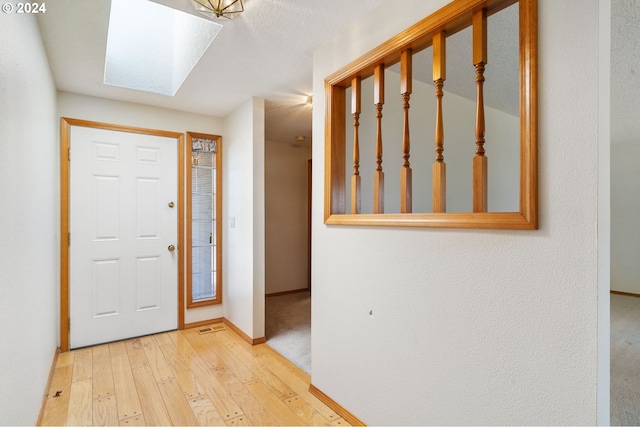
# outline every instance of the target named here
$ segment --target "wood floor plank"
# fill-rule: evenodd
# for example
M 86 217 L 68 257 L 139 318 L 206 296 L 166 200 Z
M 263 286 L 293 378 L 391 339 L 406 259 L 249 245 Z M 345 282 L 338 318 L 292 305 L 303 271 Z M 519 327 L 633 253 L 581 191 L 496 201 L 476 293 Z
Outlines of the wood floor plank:
M 214 350 L 222 361 L 223 365 L 228 369 L 233 372 L 235 376 L 243 382 L 253 381 L 253 380 L 257 379 L 253 372 L 246 366 L 232 353 L 229 350 L 216 336 L 219 333 L 212 333 L 208 334 L 204 334 L 199 336 L 206 344 L 208 346 Z
M 215 369 L 225 366 L 222 360 L 217 353 L 214 348 L 208 346 L 205 341 L 202 340 L 200 334 L 199 334 L 193 330 L 183 331 L 183 336 L 189 341 L 193 348 L 197 351 L 198 355 L 210 368 Z
M 118 342 L 113 342 L 108 344 L 110 352 L 111 357 L 114 357 L 120 355 L 126 355 L 126 348 L 123 340 Z
M 188 349 L 184 342 L 181 344 L 181 350 L 179 350 L 173 340 L 166 334 L 161 334 L 154 337 L 165 359 L 171 368 L 174 377 L 183 391 L 187 400 L 204 394 L 203 388 L 196 379 L 196 374 L 189 368 L 193 360 L 196 356 L 195 350 L 188 343 Z
M 312 378 L 305 372 L 292 363 L 287 359 L 279 353 L 273 349 L 267 344 L 261 344 L 253 347 L 253 354 L 257 357 L 269 356 L 272 359 L 279 362 L 289 373 L 296 377 L 304 383 L 310 384 Z
M 73 377 L 72 381 L 75 382 L 90 380 L 92 377 L 93 372 L 92 368 L 93 364 L 92 356 L 93 352 L 92 346 L 87 348 L 80 349 L 78 350 L 74 350 Z
M 185 398 L 183 393 L 175 379 L 172 379 L 159 383 L 160 393 L 169 413 L 173 425 L 180 426 L 190 426 L 197 425 L 198 421 L 193 411 Z
M 139 416 L 142 412 L 141 405 L 139 399 L 132 371 L 130 366 L 128 356 L 124 353 L 111 358 L 112 365 L 115 393 L 118 410 L 118 417 L 120 421 L 129 418 Z
M 200 396 L 189 400 L 189 404 L 198 421 L 199 425 L 204 426 L 211 426 L 215 425 L 219 426 L 225 424 L 225 421 L 216 409 L 213 403 L 208 396 Z
M 172 421 L 169 415 L 161 395 L 158 384 L 155 380 L 153 373 L 150 367 L 147 365 L 132 369 L 133 375 L 137 390 L 143 414 L 147 425 L 154 426 L 170 425 Z
M 141 413 L 140 415 L 135 416 L 122 420 L 120 420 L 119 425 L 122 426 L 145 426 L 147 425 L 144 417 Z
M 159 349 L 153 336 L 147 336 L 140 339 L 148 361 L 156 382 L 162 382 L 173 378 L 173 374 L 171 368 L 165 359 L 163 353 Z
M 252 426 L 247 417 L 243 415 L 240 416 L 232 419 L 230 419 L 224 423 L 228 426 Z
M 111 396 L 115 395 L 109 345 L 101 345 L 93 348 L 93 382 L 92 386 L 94 399 L 102 398 L 107 396 Z
M 278 422 L 293 426 L 304 424 L 303 420 L 293 413 L 289 406 L 288 406 L 270 391 L 266 385 L 259 380 L 255 380 L 245 384 L 247 388 L 253 395 L 274 417 Z
M 306 374 L 267 346 L 263 344 L 259 358 L 266 367 L 283 381 L 312 407 L 317 410 L 319 414 L 330 422 L 341 417 L 331 409 L 309 392 L 309 381 L 303 378 L 310 378 Z M 295 370 L 302 372 L 296 374 Z
M 156 341 L 156 343 L 160 348 L 167 347 L 175 347 L 175 345 L 169 336 L 168 333 L 159 333 L 161 334 L 156 334 L 151 337 Z
M 185 334 L 195 348 L 202 346 L 215 349 L 218 356 L 224 361 L 225 365 L 213 370 L 216 377 L 223 385 L 228 395 L 240 406 L 241 410 L 249 421 L 255 425 L 277 425 L 278 421 L 249 391 L 244 385 L 245 382 L 238 377 L 237 372 L 245 373 L 244 378 L 250 377 L 254 377 L 253 373 L 246 375 L 247 368 L 237 360 L 221 342 L 211 338 L 212 334 Z M 235 366 L 235 370 L 227 368 L 227 363 Z
M 93 411 L 92 404 L 93 400 L 92 383 L 91 378 L 83 381 L 73 382 L 72 383 L 69 400 L 66 425 L 78 426 L 81 425 L 93 425 Z
M 109 395 L 110 396 L 101 397 L 93 400 L 93 425 L 100 426 L 113 426 L 119 424 L 116 400 L 115 396 Z
M 338 418 L 330 423 L 329 425 L 334 426 L 351 426 L 351 424 L 346 421 L 342 418 Z
M 64 366 L 69 366 L 73 365 L 75 353 L 71 351 L 66 351 L 68 352 L 59 353 L 56 362 L 56 368 Z
M 293 396 L 284 400 L 285 404 L 289 407 L 291 411 L 304 421 L 304 425 L 310 425 L 317 426 L 328 425 L 329 421 L 315 408 L 307 400 L 300 396 Z
M 195 356 L 197 354 L 187 339 L 183 334 L 183 331 L 171 331 L 166 333 L 166 336 L 171 339 L 177 352 L 183 357 Z
M 193 359 L 190 366 L 190 370 L 195 374 L 206 393 L 211 399 L 223 419 L 228 420 L 244 414 L 240 407 L 228 392 L 226 385 L 222 383 L 218 377 L 206 362 L 199 356 Z M 200 340 L 198 335 L 194 336 L 189 335 L 190 341 L 201 356 L 200 348 L 204 345 Z M 219 365 L 218 369 L 223 369 L 224 367 Z
M 43 412 L 42 425 L 80 424 L 85 425 L 138 425 L 213 424 L 234 426 L 245 425 L 348 425 L 341 417 L 308 392 L 310 378 L 267 345 L 249 346 L 233 330 L 201 335 L 191 330 L 160 334 L 157 339 L 153 336 L 141 338 L 138 345 L 135 340 L 114 343 L 78 350 L 58 359 Z M 297 395 L 282 398 L 283 394 L 291 392 Z M 149 364 L 144 364 L 143 352 Z M 185 393 L 185 389 L 200 393 Z M 189 394 L 194 394 L 193 399 L 186 399 Z
M 45 408 L 42 419 L 42 425 L 49 426 L 56 426 L 65 425 L 67 416 L 72 379 L 73 367 L 71 364 L 54 369 L 54 373 L 45 405 Z
M 234 382 L 230 380 L 233 375 L 224 368 L 217 371 L 217 375 L 223 375 L 227 378 L 224 382 L 227 388 L 228 392 L 232 397 L 240 406 L 244 414 L 252 424 L 260 426 L 265 425 L 280 425 L 280 423 L 250 391 L 246 388 L 246 383 L 241 382 L 236 378 Z
M 127 353 L 130 363 L 132 369 L 140 367 L 149 365 L 146 354 L 142 346 L 141 339 L 139 338 L 129 340 L 125 341 L 125 345 Z
M 265 367 L 261 360 L 253 356 L 251 349 L 244 346 L 231 338 L 231 334 L 225 331 L 216 333 L 218 339 L 246 366 L 252 371 L 256 378 L 261 381 L 275 394 L 282 399 L 297 395 L 287 384 Z

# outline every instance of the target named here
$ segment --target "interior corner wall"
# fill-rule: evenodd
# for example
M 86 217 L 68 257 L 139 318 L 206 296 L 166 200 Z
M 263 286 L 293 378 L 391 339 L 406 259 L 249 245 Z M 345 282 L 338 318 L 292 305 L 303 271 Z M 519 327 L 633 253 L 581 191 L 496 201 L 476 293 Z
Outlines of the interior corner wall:
M 58 116 L 114 124 L 183 133 L 187 131 L 219 135 L 223 135 L 223 153 L 225 143 L 223 119 L 215 117 L 133 103 L 107 99 L 65 92 L 58 92 Z M 200 307 L 192 309 L 185 309 L 185 324 L 223 317 L 224 298 L 222 304 Z M 186 292 L 184 304 L 186 308 Z
M 599 0 L 539 0 L 539 231 L 328 226 L 323 224 L 324 194 L 324 145 L 314 145 L 312 272 L 312 384 L 365 423 L 377 425 L 596 424 L 598 413 L 598 271 L 599 266 L 598 226 L 598 163 L 599 141 L 598 136 Z M 325 122 L 324 78 L 446 4 L 447 0 L 408 1 L 398 10 L 395 0 L 387 0 L 377 9 L 314 53 L 314 141 L 324 141 Z
M 1 14 L 0 19 L 0 137 L 0 192 L 4 206 L 0 214 L 0 233 L 3 249 L 0 259 L 1 294 L 0 301 L 0 366 L 0 423 L 6 425 L 34 425 L 37 420 L 58 341 L 59 216 L 58 185 L 59 180 L 56 105 L 56 91 L 34 15 Z
M 308 145 L 267 141 L 265 148 L 265 187 L 266 245 L 265 290 L 267 294 L 304 289 L 308 288 L 309 273 L 308 256 L 308 165 L 310 150 Z
M 640 264 L 638 260 L 638 252 L 640 248 L 640 228 L 638 221 L 637 214 L 640 208 L 640 168 L 637 161 L 640 155 L 640 140 L 631 141 L 612 141 L 611 150 L 611 161 L 613 166 L 611 172 L 611 290 L 636 294 L 640 295 Z
M 611 167 L 611 99 L 611 80 L 613 59 L 612 54 L 612 0 L 599 0 L 599 16 L 598 31 L 599 46 L 598 93 L 599 98 L 598 119 L 598 209 L 597 217 L 598 251 L 598 341 L 597 395 L 597 425 L 609 425 L 611 414 L 611 316 L 610 293 L 612 269 L 611 262 L 611 245 L 613 237 L 611 231 L 611 194 L 612 190 Z
M 638 61 L 628 59 L 640 57 L 640 27 L 626 16 L 630 7 L 638 8 L 638 3 L 627 1 L 612 1 L 611 26 L 615 31 L 611 34 L 612 52 L 611 65 L 609 70 L 611 77 L 611 164 L 611 259 L 611 290 L 640 295 L 640 264 L 637 259 L 640 248 L 640 225 L 637 214 L 640 208 L 640 166 L 636 160 L 640 154 L 640 125 L 638 119 L 640 87 L 636 84 L 632 86 L 626 83 L 637 80 L 635 65 Z
M 253 98 L 243 104 L 225 118 L 225 133 L 223 153 L 223 242 L 223 281 L 224 317 L 234 324 L 252 339 L 264 337 L 264 279 L 265 275 L 264 216 L 264 99 Z

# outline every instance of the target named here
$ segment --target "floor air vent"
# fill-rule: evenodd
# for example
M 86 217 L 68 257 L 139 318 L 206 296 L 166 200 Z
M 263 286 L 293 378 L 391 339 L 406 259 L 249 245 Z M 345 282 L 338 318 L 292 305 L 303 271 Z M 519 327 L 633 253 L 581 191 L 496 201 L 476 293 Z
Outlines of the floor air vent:
M 197 330 L 200 335 L 204 334 L 221 331 L 226 329 L 225 325 L 221 323 L 213 325 Z

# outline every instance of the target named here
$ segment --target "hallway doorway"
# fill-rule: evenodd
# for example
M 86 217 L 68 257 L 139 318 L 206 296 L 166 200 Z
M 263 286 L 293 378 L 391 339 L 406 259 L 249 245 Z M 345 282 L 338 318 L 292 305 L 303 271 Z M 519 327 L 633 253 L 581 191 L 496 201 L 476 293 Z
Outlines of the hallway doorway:
M 304 141 L 297 141 L 290 143 L 267 141 L 265 150 L 265 328 L 267 343 L 306 372 L 310 374 L 311 294 L 310 289 L 311 267 L 311 144 Z

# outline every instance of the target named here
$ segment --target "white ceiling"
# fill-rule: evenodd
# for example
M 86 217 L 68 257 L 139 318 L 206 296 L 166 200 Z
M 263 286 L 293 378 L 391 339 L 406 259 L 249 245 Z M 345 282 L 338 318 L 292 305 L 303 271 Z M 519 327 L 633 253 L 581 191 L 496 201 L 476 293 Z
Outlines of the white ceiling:
M 244 0 L 245 12 L 233 20 L 222 20 L 223 29 L 175 95 L 171 97 L 105 85 L 103 80 L 110 0 L 55 0 L 55 4 L 47 5 L 47 13 L 37 17 L 57 88 L 65 91 L 210 115 L 224 117 L 252 96 L 266 99 L 266 136 L 268 140 L 293 143 L 298 134 L 311 141 L 311 108 L 303 102 L 312 91 L 312 53 L 326 41 L 381 4 L 384 0 Z M 640 139 L 640 26 L 640 0 L 612 0 L 612 11 L 611 130 L 613 143 Z M 490 49 L 490 62 L 487 68 L 487 85 L 498 81 L 497 90 L 486 90 L 487 103 L 505 111 L 512 110 L 514 99 L 491 99 L 492 93 L 497 94 L 501 87 L 512 86 L 513 76 L 491 75 L 495 70 L 504 70 L 498 53 L 509 50 L 505 45 Z M 451 51 L 448 60 L 449 80 L 459 80 L 453 75 L 459 67 L 452 63 L 460 56 Z M 184 8 L 188 0 L 153 0 L 162 3 L 171 3 Z M 459 95 L 474 97 L 475 88 L 470 80 L 466 92 Z
M 304 105 L 304 100 L 312 91 L 312 68 L 313 52 L 330 38 L 379 5 L 384 0 L 244 0 L 245 12 L 233 20 L 220 20 L 224 27 L 177 93 L 172 97 L 105 85 L 103 79 L 110 6 L 110 0 L 55 0 L 55 4 L 47 5 L 47 13 L 39 15 L 38 21 L 56 85 L 59 90 L 216 116 L 224 117 L 252 96 L 266 99 L 266 139 L 292 143 L 299 134 L 311 140 L 311 108 Z M 174 2 L 178 7 L 185 0 L 168 0 L 161 3 Z

